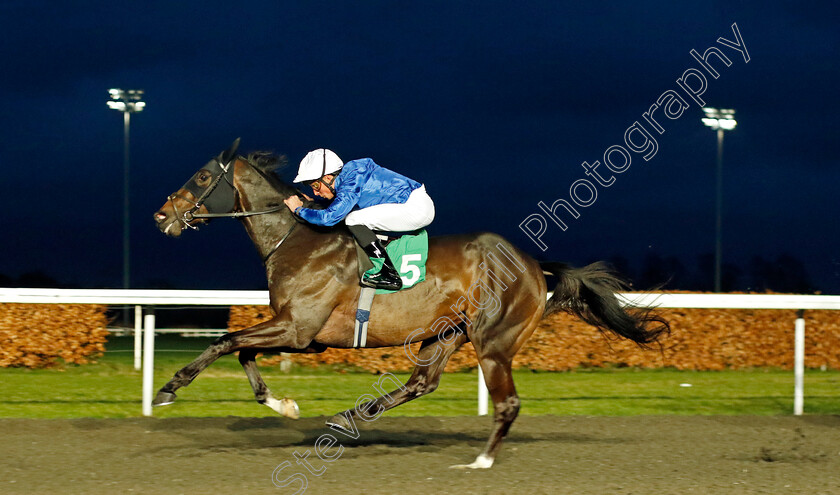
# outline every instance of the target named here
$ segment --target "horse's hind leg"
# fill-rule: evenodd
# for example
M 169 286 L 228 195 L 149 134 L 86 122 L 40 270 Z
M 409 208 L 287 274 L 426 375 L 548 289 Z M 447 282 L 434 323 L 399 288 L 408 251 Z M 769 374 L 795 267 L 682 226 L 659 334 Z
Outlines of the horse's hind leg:
M 437 388 L 446 364 L 452 355 L 467 341 L 467 337 L 462 330 L 452 335 L 446 335 L 446 338 L 435 338 L 424 341 L 418 354 L 416 363 L 428 363 L 417 365 L 408 381 L 401 387 L 391 392 L 353 408 L 335 415 L 327 421 L 328 425 L 351 431 L 352 427 L 349 422 L 349 418 L 361 416 L 365 420 L 370 421 L 386 411 L 404 403 L 432 392 Z
M 520 406 L 520 401 L 516 392 L 511 373 L 511 362 L 509 358 L 484 357 L 479 360 L 494 406 L 494 427 L 487 444 L 482 452 L 473 463 L 466 465 L 454 465 L 453 468 L 489 468 L 493 465 L 496 455 L 501 447 L 502 441 L 518 414 Z
M 255 361 L 257 351 L 251 350 L 242 350 L 239 354 L 239 361 L 243 368 L 254 391 L 257 402 L 265 405 L 280 414 L 295 419 L 299 418 L 299 408 L 294 400 L 285 398 L 279 400 L 274 397 L 263 380 L 260 374 Z

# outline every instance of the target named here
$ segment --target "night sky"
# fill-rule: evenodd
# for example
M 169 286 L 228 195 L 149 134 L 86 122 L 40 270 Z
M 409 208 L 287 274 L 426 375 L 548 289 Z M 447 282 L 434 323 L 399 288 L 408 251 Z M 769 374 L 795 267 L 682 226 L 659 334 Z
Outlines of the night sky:
M 485 230 L 499 232 L 535 257 L 577 264 L 609 258 L 633 278 L 674 288 L 705 288 L 713 280 L 707 258 L 714 250 L 716 137 L 702 122 L 700 106 L 677 82 L 689 68 L 704 73 L 708 86 L 700 97 L 708 106 L 736 109 L 737 128 L 725 135 L 723 249 L 733 289 L 763 289 L 753 276 L 755 266 L 804 268 L 814 290 L 840 294 L 840 266 L 837 187 L 840 183 L 838 10 L 835 2 L 642 2 L 599 7 L 579 2 L 208 2 L 67 2 L 5 1 L 0 8 L 2 31 L 2 158 L 1 273 L 12 286 L 25 273 L 39 272 L 67 287 L 118 287 L 122 284 L 123 117 L 106 106 L 108 88 L 144 89 L 148 107 L 131 119 L 131 258 L 133 287 L 264 289 L 262 263 L 239 223 L 223 219 L 174 240 L 161 235 L 151 219 L 154 211 L 210 158 L 241 136 L 241 151 L 271 150 L 286 154 L 293 166 L 282 173 L 289 179 L 308 150 L 327 146 L 345 160 L 366 157 L 424 183 L 436 203 L 437 217 L 429 229 L 432 235 Z M 520 222 L 561 198 L 570 201 L 570 187 L 580 179 L 589 180 L 597 194 L 574 220 L 561 207 L 566 232 L 549 220 L 542 238 L 545 252 L 520 229 Z M 630 163 L 621 174 L 606 170 L 603 153 L 615 144 L 628 149 L 624 132 L 637 121 L 658 143 L 655 155 L 629 151 Z M 661 134 L 642 116 L 670 89 L 688 104 L 676 119 L 654 112 Z M 709 60 L 720 76 L 714 80 L 690 54 L 714 46 L 731 60 L 729 68 L 713 55 Z M 609 186 L 598 185 L 580 164 L 597 162 Z M 716 40 L 737 40 L 731 24 L 736 23 L 749 57 Z M 579 200 L 588 200 L 592 190 L 578 187 Z M 615 166 L 621 165 L 621 153 L 610 154 Z

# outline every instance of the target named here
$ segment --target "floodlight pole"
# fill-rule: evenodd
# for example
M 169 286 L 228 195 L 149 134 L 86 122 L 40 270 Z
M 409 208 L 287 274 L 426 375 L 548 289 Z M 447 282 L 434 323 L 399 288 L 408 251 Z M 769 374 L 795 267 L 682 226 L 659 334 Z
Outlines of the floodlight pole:
M 126 289 L 130 288 L 130 198 L 130 180 L 129 176 L 130 166 L 130 111 L 123 111 L 124 121 L 124 191 L 123 230 L 123 288 Z
M 721 292 L 721 276 L 722 254 L 722 214 L 723 192 L 723 150 L 724 128 L 717 128 L 717 166 L 716 189 L 716 236 L 715 255 L 714 278 L 714 292 Z
M 717 137 L 716 195 L 716 220 L 714 274 L 714 292 L 720 292 L 722 284 L 721 276 L 722 266 L 722 215 L 723 193 L 723 147 L 724 131 L 734 129 L 737 124 L 734 118 L 735 111 L 731 109 L 719 109 L 707 107 L 703 108 L 705 116 L 702 120 L 704 124 L 716 131 Z
M 124 171 L 123 175 L 124 195 L 123 222 L 123 278 L 122 283 L 123 289 L 129 289 L 131 285 L 130 274 L 130 114 L 144 110 L 145 103 L 142 99 L 144 90 L 125 90 L 114 88 L 109 90 L 110 99 L 107 103 L 108 107 L 123 113 L 124 129 Z M 123 327 L 129 327 L 129 311 L 123 310 Z
M 142 99 L 144 90 L 133 90 L 109 89 L 111 99 L 108 103 L 108 107 L 123 113 L 124 125 L 124 198 L 123 221 L 123 288 L 126 289 L 130 288 L 130 114 L 144 110 L 145 103 Z

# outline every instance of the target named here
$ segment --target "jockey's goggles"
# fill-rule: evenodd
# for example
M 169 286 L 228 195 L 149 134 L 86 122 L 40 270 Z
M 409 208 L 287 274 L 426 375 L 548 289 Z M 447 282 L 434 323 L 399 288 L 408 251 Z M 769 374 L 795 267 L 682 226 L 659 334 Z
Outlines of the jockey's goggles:
M 313 191 L 319 191 L 322 185 L 322 184 L 335 193 L 334 189 L 333 189 L 332 185 L 335 181 L 335 177 L 332 178 L 332 181 L 326 182 L 323 177 L 316 180 L 309 184 Z

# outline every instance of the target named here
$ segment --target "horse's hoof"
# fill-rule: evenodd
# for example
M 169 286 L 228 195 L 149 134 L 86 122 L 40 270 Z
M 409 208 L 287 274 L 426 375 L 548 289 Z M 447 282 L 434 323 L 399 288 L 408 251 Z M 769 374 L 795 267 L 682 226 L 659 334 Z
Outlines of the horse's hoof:
M 177 394 L 160 390 L 153 401 L 153 406 L 161 406 L 168 405 L 174 403 Z
M 494 459 L 481 453 L 473 463 L 469 464 L 453 465 L 449 468 L 460 469 L 486 469 L 491 468 L 494 462 Z
M 297 419 L 300 417 L 298 404 L 294 400 L 286 398 L 279 400 L 272 397 L 268 397 L 264 404 L 283 416 L 293 419 Z
M 346 416 L 343 414 L 337 414 L 330 418 L 326 421 L 326 425 L 332 428 L 337 429 L 348 432 L 352 432 L 353 428 Z

